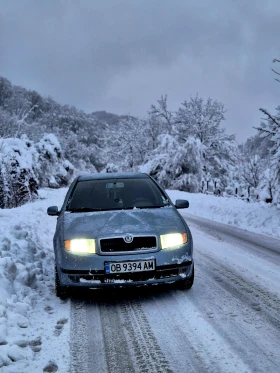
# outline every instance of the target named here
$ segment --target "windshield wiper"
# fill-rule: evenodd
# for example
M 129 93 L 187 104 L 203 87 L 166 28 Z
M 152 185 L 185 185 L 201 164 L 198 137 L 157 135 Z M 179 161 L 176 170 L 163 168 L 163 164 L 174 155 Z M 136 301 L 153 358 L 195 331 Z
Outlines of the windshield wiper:
M 140 209 L 148 209 L 157 208 L 161 208 L 165 206 L 159 205 L 150 205 L 148 206 L 135 206 L 135 208 Z
M 82 208 L 70 209 L 65 210 L 69 212 L 75 212 L 73 213 L 80 212 L 87 212 L 100 211 L 103 209 L 97 208 L 92 208 L 84 207 L 80 207 Z
M 125 208 L 121 207 L 103 208 L 95 208 L 81 207 L 83 208 L 71 209 L 65 210 L 72 213 L 86 212 L 103 211 L 119 210 L 126 209 L 132 209 L 132 207 L 129 207 Z
M 155 205 L 157 206 L 151 205 L 147 206 L 143 206 L 127 207 L 120 207 L 104 208 L 94 208 L 84 207 L 72 209 L 68 209 L 65 211 L 72 213 L 78 213 L 89 212 L 102 211 L 121 210 L 127 210 L 136 208 L 137 209 L 146 209 L 157 208 L 161 208 L 165 206 L 160 205 L 162 206 Z

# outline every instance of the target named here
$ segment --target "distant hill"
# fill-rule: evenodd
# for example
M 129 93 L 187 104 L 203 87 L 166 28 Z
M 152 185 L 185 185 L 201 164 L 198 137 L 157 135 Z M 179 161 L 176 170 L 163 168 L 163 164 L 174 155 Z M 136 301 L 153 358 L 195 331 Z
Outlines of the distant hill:
M 109 113 L 105 111 L 95 111 L 97 112 L 93 112 L 92 115 L 97 121 L 102 123 L 106 123 L 110 126 L 118 125 L 119 121 L 123 117 L 112 113 Z

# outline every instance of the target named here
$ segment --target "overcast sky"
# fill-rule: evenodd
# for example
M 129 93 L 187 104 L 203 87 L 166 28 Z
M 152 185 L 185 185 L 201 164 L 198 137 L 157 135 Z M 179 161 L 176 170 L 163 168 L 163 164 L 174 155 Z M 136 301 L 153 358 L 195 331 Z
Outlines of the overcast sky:
M 161 95 L 167 94 L 170 110 L 177 110 L 182 102 L 197 94 L 206 99 L 210 97 L 223 103 L 227 111 L 224 125 L 229 133 L 235 133 L 240 142 L 257 132 L 251 127 L 259 125 L 262 116 L 258 109 L 264 107 L 273 111 L 280 102 L 280 83 L 275 82 L 272 67 L 280 69 L 280 65 L 272 64 L 273 58 L 280 58 L 280 0 L 99 0 L 0 0 L 0 73 L 14 84 L 35 90 L 45 96 L 51 96 L 60 103 L 74 105 L 88 112 L 104 110 L 118 114 L 129 114 L 144 117 L 151 104 L 156 103 Z

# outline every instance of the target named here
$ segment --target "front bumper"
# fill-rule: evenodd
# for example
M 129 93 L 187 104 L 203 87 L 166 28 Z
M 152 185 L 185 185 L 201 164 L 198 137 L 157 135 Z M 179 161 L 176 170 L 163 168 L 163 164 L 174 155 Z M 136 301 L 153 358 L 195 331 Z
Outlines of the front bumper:
M 177 264 L 161 266 L 156 266 L 155 271 L 130 273 L 110 274 L 105 274 L 105 270 L 69 270 L 60 268 L 60 281 L 63 286 L 77 287 L 94 288 L 117 287 L 152 285 L 163 283 L 173 283 L 191 277 L 193 272 L 193 261 L 190 260 Z

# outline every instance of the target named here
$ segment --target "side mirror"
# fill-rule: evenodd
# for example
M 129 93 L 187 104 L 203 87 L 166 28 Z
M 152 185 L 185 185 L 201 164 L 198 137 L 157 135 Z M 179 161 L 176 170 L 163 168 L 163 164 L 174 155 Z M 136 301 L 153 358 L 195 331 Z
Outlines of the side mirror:
M 58 216 L 59 214 L 58 207 L 56 206 L 52 206 L 47 209 L 47 214 L 50 216 Z
M 180 200 L 176 200 L 175 203 L 175 207 L 178 209 L 188 208 L 189 206 L 189 202 L 188 200 L 184 200 L 178 199 Z

